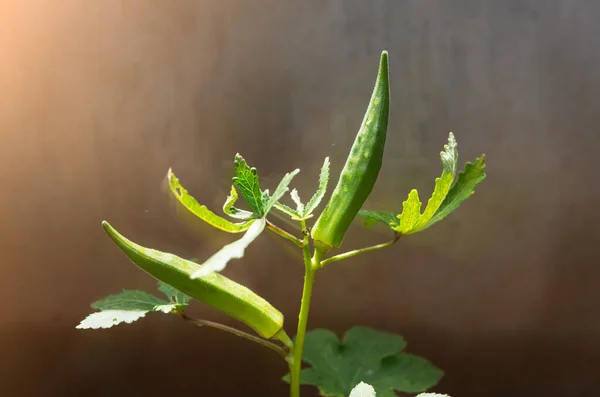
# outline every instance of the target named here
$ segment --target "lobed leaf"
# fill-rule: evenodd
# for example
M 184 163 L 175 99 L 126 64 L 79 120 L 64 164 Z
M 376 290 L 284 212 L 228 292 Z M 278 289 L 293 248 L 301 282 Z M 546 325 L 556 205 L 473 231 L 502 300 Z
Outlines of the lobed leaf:
M 260 188 L 259 183 L 257 170 L 253 167 L 249 167 L 244 158 L 239 153 L 235 155 L 234 164 L 236 175 L 233 179 L 233 184 L 238 188 L 248 204 L 253 211 L 258 217 L 262 217 L 264 213 L 263 194 Z
M 211 211 L 205 206 L 198 203 L 183 187 L 177 178 L 170 168 L 167 175 L 167 180 L 170 192 L 174 195 L 183 207 L 196 216 L 212 226 L 224 231 L 231 233 L 239 233 L 247 230 L 254 221 L 252 220 L 240 223 L 233 223 L 217 215 Z
M 399 221 L 391 221 L 389 212 L 360 211 L 359 213 L 367 218 L 365 222 L 365 226 L 371 226 L 378 221 L 385 223 L 398 233 L 404 235 L 412 234 L 425 229 L 438 222 L 454 210 L 465 200 L 473 194 L 475 186 L 485 178 L 483 171 L 485 156 L 476 159 L 473 164 L 467 163 L 464 171 L 460 173 L 456 182 L 456 168 L 458 159 L 457 142 L 452 132 L 449 132 L 448 141 L 440 155 L 443 168 L 441 177 L 436 178 L 434 190 L 423 213 L 421 213 L 421 204 L 417 190 L 413 189 L 409 194 L 407 200 L 403 202 L 403 212 L 397 216 Z
M 255 215 L 251 212 L 239 209 L 234 206 L 238 198 L 237 189 L 236 191 L 235 186 L 232 185 L 231 189 L 230 194 L 227 198 L 223 206 L 223 211 L 228 215 L 234 218 L 245 220 L 252 219 Z
M 158 288 L 162 291 L 173 296 L 169 298 L 171 302 L 166 301 L 155 296 L 149 293 L 137 290 L 124 290 L 118 294 L 108 296 L 91 304 L 91 307 L 100 311 L 88 315 L 76 328 L 81 329 L 90 329 L 108 328 L 121 323 L 131 323 L 143 317 L 149 312 L 157 312 L 170 313 L 177 310 L 188 304 L 190 298 L 186 295 L 165 284 L 161 284 Z
M 306 205 L 303 215 L 306 216 L 311 215 L 313 211 L 317 208 L 324 196 L 326 192 L 329 178 L 330 164 L 329 157 L 326 157 L 322 166 L 319 177 L 319 185 L 317 190 Z
M 415 226 L 419 220 L 420 216 L 421 203 L 419 199 L 418 191 L 414 188 L 409 194 L 408 199 L 403 202 L 403 209 L 402 213 L 398 216 L 399 222 L 398 226 L 394 227 L 394 230 L 402 234 L 408 234 L 409 231 L 413 230 Z
M 272 208 L 283 196 L 289 189 L 288 187 L 292 180 L 301 170 L 297 169 L 291 172 L 286 173 L 275 190 L 273 194 L 265 204 L 263 216 L 267 214 Z
M 301 383 L 317 386 L 322 396 L 347 396 L 358 383 L 365 382 L 373 386 L 378 395 L 385 397 L 394 395 L 394 390 L 405 392 L 420 392 L 434 386 L 444 373 L 426 360 L 411 354 L 403 353 L 406 343 L 401 336 L 379 331 L 364 327 L 355 327 L 347 331 L 342 342 L 330 331 L 321 329 L 312 331 L 306 334 L 303 360 L 312 366 L 301 371 Z M 289 380 L 289 375 L 283 378 Z
M 220 250 L 203 263 L 201 267 L 191 275 L 192 279 L 206 276 L 214 272 L 218 272 L 222 271 L 230 260 L 235 259 L 239 259 L 243 257 L 246 249 L 262 232 L 265 228 L 266 222 L 265 218 L 261 218 L 253 223 L 241 239 L 226 245 Z
M 464 171 L 460 172 L 457 181 L 448 193 L 444 201 L 440 206 L 437 212 L 423 228 L 426 229 L 444 218 L 457 208 L 461 203 L 474 194 L 475 188 L 478 184 L 486 178 L 486 174 L 484 173 L 485 163 L 485 155 L 483 155 L 471 163 L 466 163 Z

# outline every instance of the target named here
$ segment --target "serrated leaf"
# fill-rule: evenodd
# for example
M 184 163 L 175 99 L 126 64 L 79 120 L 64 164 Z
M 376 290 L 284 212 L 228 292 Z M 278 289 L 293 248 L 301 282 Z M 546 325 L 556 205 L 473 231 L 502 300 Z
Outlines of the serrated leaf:
M 235 259 L 239 259 L 243 257 L 246 249 L 262 232 L 265 228 L 266 222 L 265 218 L 258 219 L 260 220 L 255 221 L 242 238 L 225 246 L 201 265 L 201 267 L 191 275 L 192 279 L 206 276 L 214 272 L 218 272 L 222 271 L 230 260 Z
M 383 223 L 391 227 L 397 226 L 399 221 L 395 213 L 391 212 L 381 212 L 365 210 L 360 210 L 358 214 L 366 218 L 364 221 L 364 226 L 370 227 L 379 222 Z
M 228 215 L 234 218 L 245 220 L 251 219 L 255 216 L 252 212 L 239 209 L 234 206 L 238 198 L 237 190 L 235 188 L 232 184 L 230 194 L 227 198 L 223 206 L 223 211 Z
M 440 221 L 456 209 L 461 203 L 474 194 L 475 187 L 487 177 L 483 171 L 485 167 L 485 156 L 483 155 L 471 163 L 466 163 L 464 171 L 460 172 L 457 180 L 440 206 L 437 212 L 423 228 L 425 229 Z
M 350 397 L 376 397 L 376 393 L 374 388 L 370 385 L 366 383 L 362 382 L 361 382 L 353 388 L 349 396 Z
M 137 310 L 146 311 L 152 311 L 156 306 L 170 303 L 147 292 L 136 290 L 124 290 L 117 294 L 108 296 L 91 304 L 91 307 L 98 310 L 124 310 L 133 311 Z
M 320 172 L 319 179 L 319 184 L 318 189 L 306 205 L 303 215 L 306 216 L 311 215 L 313 211 L 317 208 L 324 196 L 326 192 L 329 177 L 330 165 L 329 157 L 326 157 Z
M 183 207 L 196 216 L 212 226 L 224 231 L 231 233 L 238 233 L 246 231 L 255 220 L 239 223 L 233 223 L 217 215 L 211 211 L 205 206 L 198 203 L 183 187 L 177 178 L 173 173 L 171 169 L 169 169 L 167 177 L 170 192 L 176 197 L 178 201 Z
M 185 306 L 189 304 L 189 303 L 192 298 L 186 294 L 182 292 L 168 284 L 160 281 L 158 283 L 158 289 L 166 295 L 170 302 L 181 306 Z
M 96 312 L 89 315 L 76 326 L 77 329 L 98 329 L 102 328 L 105 329 L 121 323 L 125 323 L 129 324 L 145 316 L 148 311 L 138 311 L 116 310 L 106 310 L 104 311 Z
M 432 393 L 421 393 L 416 396 L 417 397 L 450 397 L 450 396 L 446 394 Z
M 435 180 L 435 186 L 431 197 L 428 201 L 426 208 L 412 228 L 412 230 L 405 230 L 402 234 L 411 234 L 421 230 L 427 224 L 437 211 L 447 195 L 453 184 L 456 172 L 456 165 L 458 157 L 457 148 L 457 143 L 452 132 L 449 132 L 448 144 L 444 145 L 444 150 L 440 154 L 443 167 L 442 175 Z
M 399 221 L 395 224 L 388 223 L 393 230 L 402 235 L 409 235 L 425 229 L 442 219 L 455 209 L 460 203 L 473 194 L 474 187 L 486 177 L 482 171 L 484 164 L 484 156 L 475 160 L 475 165 L 468 163 L 456 182 L 456 167 L 458 159 L 457 143 L 452 132 L 449 132 L 448 141 L 440 155 L 443 168 L 442 175 L 435 180 L 434 190 L 423 213 L 421 213 L 421 203 L 419 199 L 418 192 L 414 189 L 410 192 L 407 200 L 403 202 L 403 211 L 398 217 Z M 360 211 L 361 215 L 366 216 L 365 226 L 370 226 L 377 221 L 386 222 L 386 212 Z
M 443 375 L 442 371 L 424 359 L 411 354 L 403 353 L 406 343 L 401 336 L 379 331 L 364 327 L 354 327 L 345 334 L 343 342 L 339 341 L 336 335 L 327 330 L 315 330 L 306 334 L 303 360 L 309 363 L 313 367 L 301 370 L 301 383 L 317 386 L 322 396 L 344 397 L 360 382 L 365 382 L 373 386 L 379 396 L 391 396 L 394 390 L 413 393 L 423 391 L 435 385 Z M 284 379 L 289 380 L 289 373 Z
M 293 189 L 290 194 L 291 197 L 294 202 L 297 206 L 297 212 L 301 214 L 305 213 L 304 212 L 304 204 L 302 203 L 298 193 L 297 189 Z
M 392 228 L 397 232 L 401 234 L 408 234 L 412 230 L 413 230 L 419 219 L 421 215 L 420 210 L 422 205 L 419 199 L 418 191 L 414 189 L 410 192 L 407 200 L 403 202 L 403 209 L 402 213 L 398 216 L 399 222 L 398 226 Z
M 253 167 L 249 167 L 244 158 L 238 153 L 235 157 L 234 162 L 236 177 L 233 178 L 233 184 L 238 188 L 248 204 L 255 214 L 262 218 L 264 214 L 263 194 L 260 188 L 257 170 Z
M 288 215 L 294 220 L 298 220 L 302 218 L 302 216 L 295 210 L 282 203 L 276 202 L 273 207 Z
M 288 190 L 288 187 L 292 180 L 301 170 L 297 169 L 291 172 L 286 173 L 275 190 L 273 194 L 265 205 L 264 210 L 264 214 L 266 215 Z
M 169 313 L 176 309 L 178 305 L 172 304 L 151 294 L 137 290 L 124 290 L 118 294 L 112 295 L 92 303 L 91 307 L 101 311 L 88 315 L 76 328 L 83 329 L 89 329 L 108 328 L 121 323 L 131 323 L 145 316 L 146 313 L 154 311 Z
M 262 196 L 263 197 L 262 199 L 263 203 L 267 203 L 270 199 L 269 189 L 267 189 L 263 191 Z

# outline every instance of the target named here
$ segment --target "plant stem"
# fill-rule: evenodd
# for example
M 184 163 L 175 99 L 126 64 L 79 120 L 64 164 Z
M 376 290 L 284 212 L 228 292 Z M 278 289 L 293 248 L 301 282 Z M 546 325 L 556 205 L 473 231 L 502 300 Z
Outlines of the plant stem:
M 396 233 L 393 240 L 388 242 L 379 244 L 372 246 L 351 251 L 328 258 L 320 262 L 320 267 L 324 267 L 328 264 L 344 259 L 349 258 L 361 254 L 378 250 L 389 247 L 393 245 L 400 239 L 401 235 Z
M 178 313 L 179 317 L 186 321 L 201 327 L 202 326 L 206 326 L 228 332 L 267 347 L 277 352 L 285 358 L 289 357 L 288 356 L 288 352 L 285 348 L 267 340 L 247 333 L 245 332 L 229 326 L 207 320 L 194 319 L 190 317 L 183 313 Z
M 305 268 L 305 274 L 299 318 L 292 360 L 290 364 L 290 397 L 300 397 L 300 375 L 302 360 L 305 337 L 307 325 L 313 286 L 316 272 L 319 267 L 321 254 L 317 251 L 311 261 L 308 234 L 305 234 L 304 240 L 303 253 Z M 302 221 L 302 229 L 306 230 L 305 221 Z
M 303 247 L 304 246 L 304 242 L 291 234 L 270 222 L 270 221 L 266 220 L 266 225 L 267 229 L 292 242 L 299 247 Z

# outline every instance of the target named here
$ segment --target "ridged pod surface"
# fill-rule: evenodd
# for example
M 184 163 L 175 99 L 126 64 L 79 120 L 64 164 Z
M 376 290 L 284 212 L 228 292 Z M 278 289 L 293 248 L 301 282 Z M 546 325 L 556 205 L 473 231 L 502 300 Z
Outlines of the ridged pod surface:
M 282 329 L 284 319 L 283 314 L 264 299 L 249 289 L 217 273 L 212 274 L 199 278 L 193 279 L 189 276 L 201 267 L 200 265 L 171 254 L 143 247 L 129 240 L 119 233 L 107 222 L 103 222 L 103 226 L 108 235 L 129 258 L 135 264 L 152 276 L 170 285 L 184 293 L 237 319 L 248 325 L 264 338 L 271 339 Z
M 322 252 L 340 246 L 346 231 L 371 192 L 376 181 L 381 167 L 386 138 L 389 109 L 389 87 L 388 54 L 384 50 L 381 55 L 379 70 L 374 90 L 363 121 L 342 171 L 337 184 L 328 203 L 312 229 L 311 235 L 316 245 Z

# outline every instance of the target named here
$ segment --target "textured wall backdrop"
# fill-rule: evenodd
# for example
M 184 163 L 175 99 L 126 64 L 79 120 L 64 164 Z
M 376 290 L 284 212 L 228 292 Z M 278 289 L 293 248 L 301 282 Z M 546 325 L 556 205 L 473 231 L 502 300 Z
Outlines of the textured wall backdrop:
M 211 396 L 284 396 L 288 387 L 278 379 L 287 369 L 276 354 L 216 331 L 196 328 L 165 316 L 151 316 L 135 324 L 102 331 L 79 331 L 73 327 L 90 312 L 89 302 L 124 288 L 153 289 L 154 281 L 130 264 L 104 234 L 99 222 L 104 219 L 141 244 L 204 259 L 233 237 L 201 228 L 192 231 L 177 219 L 160 186 L 170 166 L 193 195 L 218 210 L 228 190 L 234 153 L 242 152 L 271 189 L 284 173 L 299 166 L 303 172 L 294 180 L 302 195 L 310 195 L 324 156 L 331 156 L 333 176 L 337 176 L 364 114 L 382 48 L 390 52 L 392 103 L 386 159 L 368 208 L 399 208 L 411 187 L 427 196 L 440 169 L 439 152 L 450 130 L 459 140 L 460 164 L 486 152 L 488 178 L 475 195 L 447 220 L 424 233 L 407 238 L 392 249 L 334 265 L 319 273 L 309 328 L 328 327 L 340 333 L 357 323 L 404 334 L 411 352 L 425 356 L 447 372 L 437 390 L 456 397 L 557 396 L 596 396 L 600 387 L 600 262 L 598 159 L 600 155 L 600 2 L 593 0 L 475 0 L 301 1 L 152 1 L 1 0 L 0 5 L 0 223 L 1 239 L 0 394 L 4 396 Z M 301 287 L 302 268 L 285 243 L 271 236 L 262 236 L 248 251 L 246 259 L 231 263 L 226 273 L 271 299 L 287 316 L 287 327 L 293 334 Z M 363 232 L 357 224 L 346 238 L 345 248 L 386 239 L 377 230 Z M 196 314 L 236 324 L 198 304 Z

